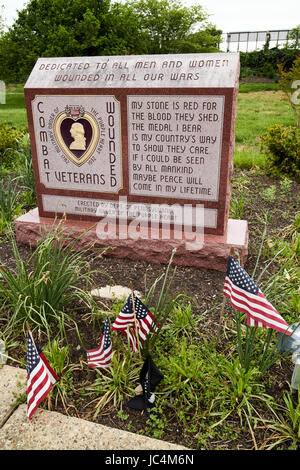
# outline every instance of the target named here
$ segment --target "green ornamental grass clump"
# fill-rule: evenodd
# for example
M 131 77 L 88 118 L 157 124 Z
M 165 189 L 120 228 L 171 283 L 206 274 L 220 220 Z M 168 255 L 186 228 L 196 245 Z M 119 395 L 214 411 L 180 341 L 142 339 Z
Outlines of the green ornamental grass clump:
M 0 285 L 0 298 L 4 307 L 10 314 L 10 324 L 13 328 L 19 321 L 23 325 L 29 322 L 45 330 L 49 331 L 54 323 L 58 326 L 63 334 L 65 326 L 64 322 L 71 319 L 65 315 L 65 308 L 77 299 L 83 302 L 89 298 L 85 289 L 91 288 L 93 272 L 89 268 L 90 259 L 87 259 L 87 250 L 81 251 L 76 250 L 75 246 L 79 239 L 71 240 L 64 230 L 62 220 L 57 226 L 53 225 L 48 233 L 43 234 L 35 249 L 28 260 L 22 260 L 15 238 L 12 238 L 13 257 L 16 265 L 15 269 L 1 263 L 3 281 Z
M 295 126 L 285 126 L 281 124 L 278 124 L 267 129 L 265 133 L 261 137 L 262 147 L 267 156 L 267 169 L 270 173 L 277 174 L 283 174 L 293 176 L 300 179 L 300 129 Z

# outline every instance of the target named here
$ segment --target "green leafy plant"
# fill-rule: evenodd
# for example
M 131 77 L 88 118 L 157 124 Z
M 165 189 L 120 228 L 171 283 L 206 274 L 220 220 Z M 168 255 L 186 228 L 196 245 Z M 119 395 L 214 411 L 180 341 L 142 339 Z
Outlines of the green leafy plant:
M 60 222 L 56 227 L 55 222 L 49 231 L 43 235 L 36 248 L 28 260 L 23 260 L 14 237 L 12 237 L 12 243 L 13 253 L 16 269 L 14 270 L 3 264 L 1 265 L 4 282 L 0 283 L 0 296 L 4 299 L 4 304 L 11 312 L 11 325 L 16 321 L 20 321 L 24 324 L 29 321 L 47 331 L 55 322 L 64 327 L 61 323 L 61 318 L 67 318 L 63 313 L 67 305 L 77 298 L 88 304 L 89 298 L 88 293 L 84 291 L 82 287 L 91 285 L 92 273 L 89 269 L 89 262 L 86 255 L 86 251 L 76 251 L 75 247 L 77 240 L 70 240 L 63 230 L 63 222 Z
M 222 389 L 218 395 L 213 400 L 210 412 L 211 416 L 217 417 L 221 417 L 209 427 L 212 430 L 222 425 L 229 420 L 231 415 L 236 415 L 239 417 L 241 426 L 247 426 L 251 435 L 255 449 L 258 449 L 254 431 L 258 421 L 261 420 L 260 415 L 262 408 L 272 408 L 273 402 L 272 397 L 265 392 L 264 385 L 261 383 L 259 371 L 255 368 L 249 368 L 247 372 L 241 365 L 237 358 L 224 364 L 220 372 L 222 383 Z
M 278 76 L 278 69 L 276 64 L 283 63 L 286 70 L 291 68 L 296 57 L 299 52 L 297 48 L 292 47 L 292 44 L 288 44 L 284 47 L 275 47 L 269 48 L 267 43 L 263 49 L 246 52 L 240 52 L 241 68 L 241 78 L 251 76 L 259 77 L 266 76 L 273 78 Z M 269 85 L 273 86 L 278 84 L 268 83 L 262 85 Z M 260 83 L 256 85 L 261 85 Z
M 300 444 L 300 390 L 295 399 L 291 394 L 285 390 L 283 396 L 284 404 L 282 405 L 278 405 L 278 413 L 273 409 L 274 419 L 265 423 L 268 430 L 270 430 L 272 434 L 263 444 L 262 449 L 270 450 L 278 447 L 280 448 L 283 444 L 287 444 L 290 450 L 299 450 Z
M 169 328 L 171 334 L 176 337 L 182 333 L 187 334 L 194 329 L 196 324 L 196 320 L 193 314 L 192 308 L 192 304 L 190 302 L 186 305 L 179 303 L 173 308 L 171 319 L 170 316 L 168 322 L 165 326 Z
M 172 336 L 173 340 L 168 349 L 167 354 L 160 354 L 156 361 L 157 365 L 164 373 L 164 379 L 157 394 L 167 401 L 169 406 L 174 408 L 174 412 L 179 416 L 182 421 L 186 421 L 191 415 L 195 416 L 200 413 L 202 409 L 209 408 L 211 401 L 220 390 L 221 385 L 218 377 L 218 370 L 221 366 L 223 360 L 222 356 L 216 353 L 213 343 L 207 343 L 204 339 L 193 345 L 191 338 L 183 337 L 178 341 Z M 159 345 L 159 350 L 162 350 L 164 343 Z M 163 335 L 159 340 L 163 342 Z
M 283 194 L 288 194 L 291 190 L 292 180 L 290 178 L 286 177 L 284 177 L 280 182 L 280 187 Z
M 265 189 L 262 194 L 263 199 L 267 202 L 271 203 L 275 201 L 276 195 L 276 187 L 275 185 L 271 185 L 271 186 Z
M 18 139 L 22 138 L 25 133 L 25 129 L 12 126 L 5 122 L 0 122 L 0 154 L 1 164 L 13 168 L 15 167 L 14 153 L 18 146 Z
M 266 131 L 261 137 L 262 150 L 266 153 L 267 159 L 266 163 L 268 171 L 272 173 L 294 176 L 300 179 L 300 129 L 294 126 L 286 126 L 279 124 L 266 129 Z
M 143 346 L 142 352 L 144 357 L 152 350 L 162 330 L 164 325 L 179 299 L 185 296 L 181 294 L 174 296 L 170 296 L 170 290 L 176 271 L 176 266 L 170 276 L 169 276 L 173 258 L 176 252 L 176 248 L 172 252 L 168 265 L 164 273 L 157 278 L 151 286 L 145 299 L 145 305 L 150 306 L 154 303 L 155 294 L 158 297 L 154 307 L 151 310 L 159 327 L 157 331 L 154 331 L 153 326 Z
M 67 413 L 68 397 L 73 394 L 73 379 L 72 372 L 78 368 L 78 365 L 70 365 L 70 346 L 66 345 L 62 346 L 60 340 L 54 339 L 44 348 L 44 352 L 50 365 L 58 376 L 57 381 L 53 385 L 50 393 L 49 408 L 51 408 L 51 401 L 53 400 L 56 407 L 57 407 L 58 401 L 60 399 Z
M 114 351 L 112 357 L 112 362 L 111 367 L 105 368 L 99 368 L 95 370 L 96 378 L 94 382 L 85 388 L 87 395 L 94 397 L 89 403 L 89 405 L 94 404 L 92 411 L 94 419 L 103 409 L 103 408 L 110 405 L 116 408 L 123 408 L 123 403 L 126 397 L 135 396 L 135 388 L 134 384 L 138 382 L 141 365 L 139 359 L 135 356 L 128 354 L 123 357 L 119 351 Z
M 232 198 L 230 202 L 230 216 L 231 218 L 240 219 L 243 217 L 244 203 L 244 198 L 242 197 L 238 197 L 236 198 Z
M 165 428 L 167 423 L 167 419 L 166 419 L 161 398 L 159 396 L 156 400 L 155 406 L 151 409 L 151 413 L 146 423 L 146 433 L 156 439 L 161 439 Z
M 12 226 L 14 219 L 22 213 L 22 205 L 20 202 L 20 195 L 16 188 L 12 185 L 10 180 L 4 183 L 3 179 L 0 183 L 0 233 L 6 233 L 12 230 Z
M 290 69 L 286 70 L 283 63 L 278 65 L 279 73 L 279 85 L 281 89 L 284 93 L 287 99 L 290 104 L 293 111 L 297 127 L 300 128 L 300 107 L 298 98 L 297 87 L 299 83 L 300 75 L 300 56 L 298 55 L 295 59 Z M 299 27 L 298 29 L 298 35 L 299 33 Z
M 22 198 L 26 206 L 30 208 L 36 205 L 36 197 L 35 182 L 34 177 L 33 166 L 30 143 L 29 134 L 24 134 L 22 137 L 17 139 L 17 147 L 15 151 L 15 155 L 18 160 L 18 171 L 19 175 L 17 178 L 21 184 L 22 194 Z
M 261 331 L 256 327 L 244 326 L 245 316 L 243 313 L 235 311 L 234 315 L 237 329 L 237 345 L 238 357 L 241 365 L 247 373 L 254 365 L 258 370 L 262 376 L 271 366 L 277 362 L 280 356 L 276 348 L 276 341 L 272 341 L 273 337 L 273 329 L 267 329 L 267 331 Z M 245 330 L 245 334 L 243 334 L 243 330 Z

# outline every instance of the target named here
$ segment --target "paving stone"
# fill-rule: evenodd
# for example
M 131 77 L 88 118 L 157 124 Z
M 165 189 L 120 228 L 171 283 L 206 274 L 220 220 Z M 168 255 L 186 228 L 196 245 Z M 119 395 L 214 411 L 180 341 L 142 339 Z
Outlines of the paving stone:
M 95 289 L 91 291 L 91 295 L 95 297 L 99 297 L 112 300 L 119 299 L 127 298 L 131 293 L 131 289 L 130 288 L 118 285 L 112 286 L 107 285 L 107 286 L 101 288 Z M 133 291 L 138 297 L 142 297 L 141 293 L 137 291 Z
M 27 374 L 26 370 L 14 367 L 7 365 L 2 366 L 4 367 L 0 367 L 0 423 L 11 409 L 12 409 L 11 405 L 16 402 L 16 396 L 26 392 L 26 378 Z
M 35 413 L 31 421 L 29 421 L 26 415 L 26 405 L 20 405 L 5 424 L 0 431 L 0 449 L 5 450 L 186 450 L 186 448 L 181 446 L 143 436 L 129 432 L 107 427 L 100 424 L 94 423 L 73 417 L 69 417 L 53 411 L 49 411 L 38 409 Z

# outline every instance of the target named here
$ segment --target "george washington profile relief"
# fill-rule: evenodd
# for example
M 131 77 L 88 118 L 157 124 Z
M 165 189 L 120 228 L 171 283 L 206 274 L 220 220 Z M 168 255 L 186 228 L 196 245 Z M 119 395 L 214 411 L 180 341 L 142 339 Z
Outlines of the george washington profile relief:
M 72 150 L 86 150 L 86 143 L 85 132 L 84 128 L 82 124 L 75 122 L 77 123 L 73 123 L 70 129 L 70 133 L 73 139 L 74 139 L 72 143 L 70 144 L 69 148 Z

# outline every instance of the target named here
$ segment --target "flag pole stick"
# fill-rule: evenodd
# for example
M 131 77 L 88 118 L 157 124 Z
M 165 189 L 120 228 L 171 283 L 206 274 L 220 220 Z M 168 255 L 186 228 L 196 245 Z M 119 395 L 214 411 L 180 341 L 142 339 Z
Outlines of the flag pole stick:
M 219 324 L 217 336 L 217 339 L 216 346 L 218 343 L 221 331 L 222 322 L 225 308 L 226 302 L 226 297 L 227 296 L 223 295 L 223 300 L 220 313 L 219 320 Z
M 131 292 L 133 308 L 135 324 L 135 328 L 136 336 L 137 341 L 138 349 L 140 360 L 142 360 L 140 348 L 139 336 L 138 334 L 137 321 L 135 308 L 134 295 L 133 287 L 132 282 L 130 283 L 131 287 Z
M 29 326 L 28 322 L 26 322 L 27 332 L 30 336 L 33 344 L 34 344 L 35 348 L 36 347 L 32 334 L 32 333 Z
M 220 313 L 219 320 L 219 326 L 217 336 L 217 343 L 215 344 L 218 344 L 219 339 L 221 331 L 222 322 L 225 308 L 227 298 L 223 293 L 223 300 Z M 235 252 L 234 247 L 231 247 L 230 250 L 230 256 L 234 256 Z

